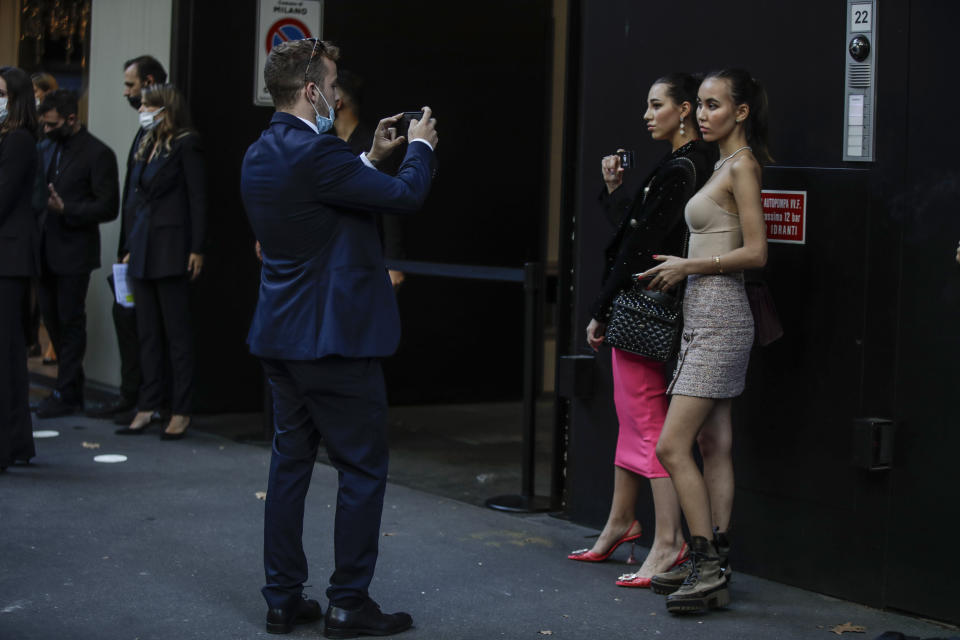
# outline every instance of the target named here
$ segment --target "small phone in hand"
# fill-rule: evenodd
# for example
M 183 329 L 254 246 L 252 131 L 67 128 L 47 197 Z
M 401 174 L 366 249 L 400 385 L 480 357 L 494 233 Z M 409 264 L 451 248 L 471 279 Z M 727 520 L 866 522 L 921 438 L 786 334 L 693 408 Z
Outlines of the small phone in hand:
M 635 151 L 631 150 L 627 150 L 623 151 L 618 151 L 617 154 L 620 160 L 620 166 L 624 169 L 631 168 L 635 167 L 636 163 L 635 158 Z
M 396 125 L 397 132 L 397 136 L 407 136 L 409 129 L 412 120 L 422 120 L 424 116 L 424 111 L 408 111 L 403 113 L 401 118 Z

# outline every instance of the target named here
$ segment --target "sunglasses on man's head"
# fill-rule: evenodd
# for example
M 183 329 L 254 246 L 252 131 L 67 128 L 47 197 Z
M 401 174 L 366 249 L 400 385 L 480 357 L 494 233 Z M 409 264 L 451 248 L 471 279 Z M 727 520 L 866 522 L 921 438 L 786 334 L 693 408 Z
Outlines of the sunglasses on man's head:
M 304 72 L 304 85 L 308 84 L 308 72 L 314 58 L 317 52 L 318 45 L 322 54 L 324 52 L 326 51 L 322 42 L 319 38 L 305 38 L 302 40 L 309 41 L 313 41 L 314 45 L 311 54 L 310 58 Z

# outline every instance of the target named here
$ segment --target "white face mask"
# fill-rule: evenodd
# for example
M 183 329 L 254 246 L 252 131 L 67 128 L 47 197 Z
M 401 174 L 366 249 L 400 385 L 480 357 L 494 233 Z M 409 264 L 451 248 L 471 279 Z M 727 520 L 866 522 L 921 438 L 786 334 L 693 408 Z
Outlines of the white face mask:
M 156 127 L 163 119 L 161 112 L 165 109 L 162 107 L 156 111 L 150 112 L 145 111 L 139 113 L 139 120 L 140 126 L 144 131 L 148 131 Z
M 4 122 L 8 115 L 7 107 L 8 105 L 8 97 L 4 96 L 5 97 L 0 97 L 0 123 Z

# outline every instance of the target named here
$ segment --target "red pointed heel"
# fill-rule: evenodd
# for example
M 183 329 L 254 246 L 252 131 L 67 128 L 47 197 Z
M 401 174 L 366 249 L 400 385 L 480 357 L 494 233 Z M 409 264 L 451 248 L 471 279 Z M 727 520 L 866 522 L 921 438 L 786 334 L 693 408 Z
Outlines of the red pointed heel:
M 619 577 L 615 584 L 621 587 L 644 588 L 650 588 L 652 579 L 651 577 L 641 577 L 634 574 L 624 574 Z M 669 570 L 681 564 L 686 560 L 689 550 L 687 543 L 684 542 L 675 561 L 666 569 Z
M 582 549 L 571 552 L 567 559 L 586 562 L 602 562 L 608 559 L 613 552 L 622 544 L 629 542 L 633 543 L 641 537 L 642 533 L 639 523 L 635 520 L 628 528 L 625 534 L 620 538 L 603 554 L 594 553 L 589 549 Z M 637 526 L 637 532 L 634 534 L 629 533 Z M 633 552 L 631 548 L 631 560 L 633 557 Z
M 689 554 L 689 549 L 688 545 L 685 541 L 682 545 L 677 557 L 673 564 L 668 568 L 668 570 L 680 565 L 686 560 Z

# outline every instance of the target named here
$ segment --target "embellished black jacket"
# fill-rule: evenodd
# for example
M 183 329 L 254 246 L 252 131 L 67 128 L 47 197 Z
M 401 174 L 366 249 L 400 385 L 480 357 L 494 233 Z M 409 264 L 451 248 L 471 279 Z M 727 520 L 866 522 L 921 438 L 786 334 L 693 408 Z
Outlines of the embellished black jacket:
M 685 206 L 690 197 L 699 190 L 711 175 L 716 153 L 712 145 L 696 140 L 682 146 L 664 158 L 647 178 L 638 193 L 631 197 L 624 195 L 622 187 L 610 194 L 604 188 L 600 198 L 605 215 L 617 229 L 606 249 L 604 277 L 600 293 L 591 307 L 591 315 L 602 323 L 608 320 L 613 300 L 620 291 L 632 284 L 631 275 L 648 269 L 658 264 L 653 255 L 681 255 L 687 231 L 683 216 Z

